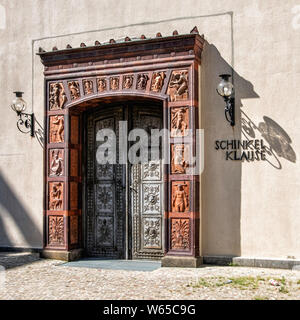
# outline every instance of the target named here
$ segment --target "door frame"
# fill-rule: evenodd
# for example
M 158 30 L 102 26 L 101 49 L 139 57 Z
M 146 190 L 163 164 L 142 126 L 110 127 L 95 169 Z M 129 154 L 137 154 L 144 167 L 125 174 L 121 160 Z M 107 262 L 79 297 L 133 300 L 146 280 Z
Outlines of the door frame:
M 45 135 L 46 139 L 44 173 L 44 256 L 60 258 L 66 260 L 77 259 L 82 253 L 83 244 L 81 228 L 82 224 L 82 204 L 79 198 L 82 188 L 80 164 L 82 160 L 78 155 L 82 149 L 81 122 L 82 112 L 99 104 L 113 101 L 117 99 L 121 101 L 139 98 L 163 101 L 164 119 L 164 126 L 170 130 L 172 123 L 171 119 L 179 108 L 186 111 L 187 123 L 191 133 L 184 145 L 194 157 L 196 153 L 196 130 L 200 125 L 200 107 L 199 86 L 201 54 L 205 40 L 194 30 L 191 34 L 123 42 L 118 44 L 112 41 L 108 44 L 46 52 L 40 49 L 39 55 L 44 65 L 45 85 Z M 201 263 L 200 240 L 200 175 L 189 175 L 184 171 L 180 173 L 172 171 L 172 165 L 166 165 L 165 198 L 165 225 L 166 247 L 163 265 L 197 266 Z M 184 212 L 176 212 L 172 204 L 172 198 L 176 192 L 176 186 L 181 183 L 186 186 L 184 190 L 189 199 L 189 204 Z M 58 175 L 51 175 L 49 170 L 53 154 L 59 154 L 64 170 Z M 171 150 L 178 142 L 176 137 L 170 137 L 170 161 L 174 161 Z M 53 198 L 54 191 L 59 189 L 59 199 Z M 185 86 L 175 85 L 182 78 Z M 58 207 L 52 204 L 59 203 Z

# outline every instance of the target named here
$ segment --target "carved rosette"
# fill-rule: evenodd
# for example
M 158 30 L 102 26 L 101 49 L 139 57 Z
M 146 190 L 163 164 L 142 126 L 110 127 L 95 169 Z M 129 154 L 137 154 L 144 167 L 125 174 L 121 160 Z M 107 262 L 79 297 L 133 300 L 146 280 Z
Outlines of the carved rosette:
M 161 168 L 160 161 L 150 161 L 150 162 L 143 164 L 143 179 L 146 180 L 160 180 L 161 178 Z
M 56 176 L 58 177 L 63 175 L 64 173 L 64 150 L 62 149 L 50 149 L 49 152 L 49 176 L 51 177 Z
M 49 142 L 52 143 L 60 143 L 64 142 L 64 117 L 62 114 L 61 116 L 57 115 L 55 116 L 50 116 L 49 119 Z
M 188 70 L 175 70 L 177 71 L 173 71 L 171 77 L 167 93 L 170 97 L 170 101 L 172 102 L 186 100 L 188 99 L 189 84 L 188 81 L 189 81 L 188 76 Z
M 118 90 L 119 88 L 119 81 L 120 83 L 119 77 L 110 77 L 109 82 L 110 80 L 110 90 Z
M 64 217 L 62 216 L 49 216 L 48 219 L 48 241 L 49 245 L 54 246 L 64 246 Z
M 96 199 L 97 207 L 97 212 L 109 212 L 109 213 L 113 211 L 113 185 L 108 183 L 106 184 L 98 184 L 97 187 Z
M 49 182 L 49 210 L 56 210 L 54 211 L 62 210 L 63 208 L 63 183 L 61 182 Z
M 107 85 L 106 78 L 98 78 L 97 81 L 97 89 L 99 93 L 101 93 L 107 90 Z
M 143 74 L 138 74 L 137 79 L 137 84 L 136 88 L 139 90 L 145 90 L 147 86 L 147 81 L 148 83 L 149 78 L 148 74 L 141 73 Z
M 72 100 L 76 100 L 80 98 L 80 93 L 79 82 L 77 81 L 70 81 L 69 83 L 68 81 L 69 92 L 70 90 L 70 95 Z
M 157 92 L 161 92 L 164 82 L 165 76 L 166 78 L 166 73 L 164 72 L 154 72 L 152 78 L 151 87 L 151 91 Z
M 161 207 L 160 198 L 161 200 L 160 191 L 160 184 L 156 184 L 150 183 L 148 184 L 144 184 L 143 187 L 143 202 L 144 214 L 149 214 L 147 213 L 154 214 L 159 214 L 160 212 L 160 205 Z
M 159 218 L 145 218 L 144 221 L 144 247 L 147 248 L 160 248 L 161 246 L 161 223 Z
M 171 203 L 172 212 L 177 212 L 181 213 L 188 212 L 189 210 L 190 186 L 190 182 L 188 181 L 173 181 L 171 190 L 172 194 L 172 205 Z
M 126 75 L 124 76 L 123 77 L 123 83 L 122 88 L 125 89 L 131 89 L 133 85 L 134 76 L 132 75 Z
M 171 147 L 171 173 L 174 174 L 186 174 L 186 171 L 189 165 L 189 147 L 188 145 L 180 144 L 172 144 Z
M 186 136 L 188 132 L 189 126 L 189 116 L 188 107 L 176 107 L 172 108 L 171 109 L 171 137 L 179 137 Z
M 67 99 L 63 85 L 61 82 L 57 82 L 59 83 L 51 83 L 49 89 L 49 107 L 51 111 L 54 110 L 59 110 L 63 109 L 64 106 L 67 100 Z
M 189 219 L 180 219 L 174 218 L 172 219 L 171 228 L 171 248 L 177 250 L 184 250 L 189 249 L 190 245 L 190 239 L 189 235 L 190 231 Z
M 92 94 L 94 93 L 93 86 L 93 81 L 91 80 L 83 80 L 83 84 L 84 94 L 87 95 Z

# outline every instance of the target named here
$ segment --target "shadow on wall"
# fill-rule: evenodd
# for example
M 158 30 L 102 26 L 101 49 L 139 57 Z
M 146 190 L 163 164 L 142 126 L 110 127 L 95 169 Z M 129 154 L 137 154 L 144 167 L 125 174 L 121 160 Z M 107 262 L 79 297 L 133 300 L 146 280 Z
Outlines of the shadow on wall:
M 226 161 L 224 153 L 216 150 L 215 145 L 215 140 L 248 140 L 261 139 L 265 147 L 266 161 L 276 169 L 282 168 L 279 158 L 284 158 L 292 162 L 296 162 L 296 155 L 291 145 L 292 140 L 282 127 L 269 117 L 264 116 L 262 121 L 257 125 L 241 110 L 242 104 L 241 99 L 260 98 L 254 90 L 252 83 L 242 77 L 224 60 L 215 46 L 206 42 L 202 55 L 201 76 L 201 84 L 202 127 L 204 131 L 204 170 L 202 176 L 202 241 L 203 255 L 226 255 L 237 256 L 241 255 L 241 236 L 240 232 L 241 206 L 241 167 L 243 162 L 251 160 L 233 161 Z M 216 87 L 220 80 L 219 75 L 223 73 L 228 73 L 233 75 L 235 90 L 235 106 L 236 124 L 233 128 L 225 119 L 224 112 L 225 103 L 216 91 Z M 256 158 L 254 161 L 263 161 Z
M 21 233 L 29 248 L 37 248 L 41 246 L 42 240 L 42 235 L 39 228 L 31 218 L 28 212 L 24 207 L 17 197 L 0 172 L 0 208 L 7 213 L 0 215 L 0 247 L 14 247 L 15 245 L 11 240 L 14 236 L 11 231 L 6 229 L 4 220 L 6 214 L 10 216 L 10 218 L 18 228 L 19 232 Z

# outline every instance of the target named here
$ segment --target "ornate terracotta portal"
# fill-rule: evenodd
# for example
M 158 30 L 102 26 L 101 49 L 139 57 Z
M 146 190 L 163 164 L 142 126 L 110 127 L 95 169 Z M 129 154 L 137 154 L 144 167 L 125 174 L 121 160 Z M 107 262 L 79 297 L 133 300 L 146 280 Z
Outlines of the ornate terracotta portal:
M 164 192 L 164 235 L 165 247 L 163 265 L 195 266 L 199 264 L 199 223 L 199 176 L 187 174 L 190 156 L 195 156 L 195 131 L 198 127 L 199 98 L 198 93 L 198 73 L 204 41 L 197 33 L 187 35 L 176 35 L 169 37 L 131 41 L 127 37 L 125 42 L 118 43 L 112 42 L 102 45 L 97 41 L 93 47 L 70 48 L 48 52 L 41 50 L 39 54 L 44 65 L 46 101 L 46 128 L 45 169 L 45 223 L 44 254 L 56 252 L 56 257 L 72 259 L 77 257 L 75 253 L 84 248 L 83 233 L 83 224 L 84 218 L 82 193 L 83 187 L 82 167 L 84 122 L 82 120 L 84 111 L 105 106 L 107 102 L 132 100 L 136 98 L 163 102 L 163 128 L 168 128 L 171 134 L 169 149 L 171 164 L 164 166 L 163 174 Z M 150 219 L 147 226 L 155 233 L 157 228 L 156 221 Z M 158 244 L 147 240 L 150 247 Z M 179 139 L 184 136 L 185 140 L 184 144 Z

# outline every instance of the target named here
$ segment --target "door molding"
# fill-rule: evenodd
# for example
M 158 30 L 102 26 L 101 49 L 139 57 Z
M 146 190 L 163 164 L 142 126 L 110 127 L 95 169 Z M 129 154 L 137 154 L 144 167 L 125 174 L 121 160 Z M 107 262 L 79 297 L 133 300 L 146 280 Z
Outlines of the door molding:
M 197 266 L 200 261 L 200 199 L 199 175 L 187 175 L 184 165 L 181 170 L 173 169 L 173 163 L 179 151 L 184 158 L 187 152 L 195 156 L 196 144 L 195 129 L 199 129 L 199 77 L 202 51 L 205 40 L 193 31 L 193 34 L 128 41 L 117 43 L 112 39 L 110 43 L 101 45 L 97 42 L 95 46 L 86 47 L 83 43 L 80 48 L 59 50 L 55 49 L 49 53 L 40 48 L 39 55 L 44 66 L 45 84 L 45 127 L 46 133 L 44 173 L 44 249 L 46 253 L 52 251 L 57 258 L 69 259 L 72 251 L 82 249 L 83 245 L 82 232 L 82 202 L 80 198 L 82 187 L 81 151 L 82 147 L 82 112 L 113 101 L 126 101 L 135 99 L 156 100 L 163 101 L 163 113 L 164 127 L 173 130 L 170 141 L 170 149 L 171 165 L 164 166 L 165 214 L 165 258 L 163 265 L 178 265 Z M 182 125 L 183 121 L 186 129 L 191 129 L 192 134 L 180 146 L 177 137 L 185 134 Z M 183 193 L 186 204 L 183 209 L 178 203 Z M 174 119 L 180 114 L 181 124 Z M 56 172 L 52 170 L 57 167 L 62 168 Z

